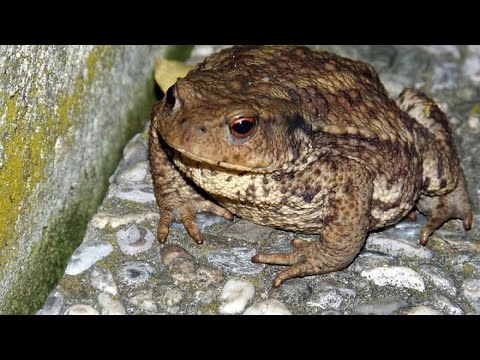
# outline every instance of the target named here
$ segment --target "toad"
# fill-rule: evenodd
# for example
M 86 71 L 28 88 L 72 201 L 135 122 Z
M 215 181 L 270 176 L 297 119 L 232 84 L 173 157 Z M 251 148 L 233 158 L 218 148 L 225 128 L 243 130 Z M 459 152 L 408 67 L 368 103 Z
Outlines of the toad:
M 236 46 L 211 55 L 168 89 L 163 99 L 154 106 L 149 136 L 149 154 L 155 194 L 160 210 L 157 237 L 160 242 L 166 242 L 172 221 L 181 222 L 194 240 L 201 245 L 204 239 L 196 224 L 196 213 L 207 212 L 232 220 L 234 214 L 253 222 L 295 232 L 320 235 L 317 241 L 293 239 L 293 251 L 285 253 L 257 253 L 252 262 L 289 266 L 274 277 L 273 286 L 277 287 L 287 279 L 336 271 L 347 267 L 361 250 L 369 231 L 391 225 L 412 214 L 415 207 L 427 216 L 428 221 L 421 231 L 420 243 L 426 246 L 429 236 L 449 219 L 462 219 L 465 231 L 472 227 L 472 212 L 464 177 L 446 116 L 432 100 L 420 91 L 406 88 L 395 101 L 390 98 L 372 66 L 327 52 L 317 52 L 303 46 Z

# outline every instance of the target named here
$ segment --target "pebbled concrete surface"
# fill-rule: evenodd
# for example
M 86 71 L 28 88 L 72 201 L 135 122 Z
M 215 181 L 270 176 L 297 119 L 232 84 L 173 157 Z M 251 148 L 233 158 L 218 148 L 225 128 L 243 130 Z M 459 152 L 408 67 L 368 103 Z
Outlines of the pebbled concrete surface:
M 257 251 L 286 250 L 290 248 L 289 242 L 295 234 L 253 224 L 238 218 L 232 223 L 210 215 L 198 215 L 207 242 L 201 246 L 195 244 L 180 224 L 173 225 L 167 244 L 161 245 L 152 240 L 159 217 L 146 160 L 146 131 L 135 136 L 124 151 L 124 157 L 111 181 L 107 196 L 89 224 L 83 245 L 74 254 L 64 276 L 52 292 L 39 314 L 125 314 L 422 314 L 480 314 L 480 228 L 479 201 L 480 147 L 477 142 L 480 131 L 480 46 L 319 46 L 347 56 L 368 61 L 376 67 L 393 98 L 406 86 L 414 86 L 423 90 L 436 99 L 448 114 L 453 128 L 475 208 L 474 228 L 468 233 L 462 231 L 459 221 L 450 221 L 432 236 L 427 247 L 419 246 L 417 238 L 425 218 L 421 216 L 414 222 L 405 220 L 390 228 L 370 234 L 365 247 L 355 261 L 345 270 L 324 275 L 289 280 L 277 289 L 271 289 L 271 280 L 282 267 L 253 264 L 249 258 Z M 197 47 L 192 56 L 197 60 L 219 47 Z M 316 237 L 299 235 L 307 239 Z

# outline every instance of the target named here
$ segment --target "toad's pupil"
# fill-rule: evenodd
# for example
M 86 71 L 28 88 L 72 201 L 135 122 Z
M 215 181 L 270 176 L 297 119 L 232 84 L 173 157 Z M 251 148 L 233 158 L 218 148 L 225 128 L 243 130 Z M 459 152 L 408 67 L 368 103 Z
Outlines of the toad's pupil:
M 175 103 L 175 98 L 174 91 L 175 87 L 173 84 L 167 91 L 166 96 L 166 103 L 170 110 L 174 107 Z
M 249 120 L 238 120 L 232 127 L 234 131 L 234 132 L 242 135 L 246 134 L 252 129 L 254 125 L 253 121 Z

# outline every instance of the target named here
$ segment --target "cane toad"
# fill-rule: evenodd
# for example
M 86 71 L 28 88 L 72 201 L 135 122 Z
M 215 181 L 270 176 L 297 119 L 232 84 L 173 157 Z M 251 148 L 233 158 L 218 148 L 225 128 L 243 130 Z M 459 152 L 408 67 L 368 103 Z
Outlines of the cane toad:
M 376 72 L 370 65 L 325 52 L 316 52 L 301 46 L 235 46 L 210 56 L 170 87 L 162 100 L 154 106 L 150 131 L 149 151 L 155 194 L 160 210 L 157 239 L 165 243 L 172 221 L 182 222 L 190 235 L 198 244 L 204 242 L 195 219 L 197 212 L 209 212 L 232 220 L 234 214 L 256 223 L 308 234 L 319 234 L 318 241 L 292 240 L 293 250 L 287 253 L 258 253 L 251 260 L 259 263 L 287 265 L 273 280 L 274 287 L 291 278 L 337 271 L 349 265 L 363 246 L 368 232 L 394 223 L 411 213 L 414 207 L 427 216 L 428 221 L 421 231 L 420 242 L 425 245 L 429 236 L 446 221 L 453 218 L 461 219 L 466 230 L 472 226 L 472 213 L 463 175 L 446 116 L 431 99 L 417 90 L 405 89 L 396 100 L 390 99 Z

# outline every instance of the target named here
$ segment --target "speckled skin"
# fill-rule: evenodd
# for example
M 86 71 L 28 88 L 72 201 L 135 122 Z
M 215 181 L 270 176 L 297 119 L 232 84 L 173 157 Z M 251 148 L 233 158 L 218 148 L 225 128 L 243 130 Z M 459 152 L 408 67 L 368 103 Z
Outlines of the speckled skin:
M 320 274 L 345 268 L 353 260 L 364 244 L 368 231 L 395 223 L 410 213 L 415 206 L 430 219 L 422 231 L 420 241 L 424 245 L 432 232 L 452 217 L 462 219 L 465 230 L 471 228 L 472 214 L 464 179 L 445 114 L 441 112 L 434 102 L 418 91 L 407 88 L 395 102 L 389 98 L 375 71 L 370 65 L 325 52 L 315 52 L 305 47 L 285 46 L 237 46 L 212 55 L 176 83 L 154 107 L 150 132 L 150 161 L 156 196 L 161 214 L 157 235 L 159 241 L 166 241 L 170 224 L 175 220 L 183 222 L 192 238 L 201 243 L 203 239 L 195 222 L 196 212 L 206 211 L 232 219 L 232 213 L 256 223 L 320 236 L 318 241 L 309 242 L 297 239 L 291 242 L 295 249 L 289 253 L 272 254 L 260 253 L 253 257 L 253 262 L 290 265 L 273 280 L 274 287 L 293 277 Z M 232 131 L 232 123 L 239 118 L 256 119 L 253 133 L 245 138 L 238 138 Z

